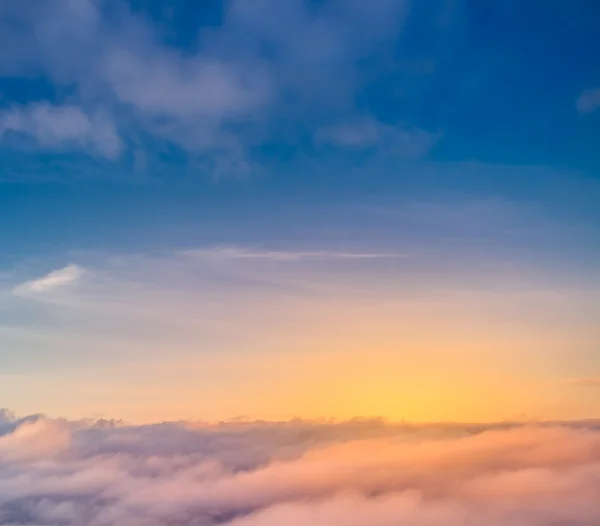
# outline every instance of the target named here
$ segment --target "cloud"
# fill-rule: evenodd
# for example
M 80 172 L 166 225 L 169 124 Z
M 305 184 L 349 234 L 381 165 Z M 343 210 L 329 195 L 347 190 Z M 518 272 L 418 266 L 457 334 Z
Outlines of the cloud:
M 4 136 L 9 132 L 16 132 L 28 135 L 35 139 L 39 145 L 45 148 L 74 148 L 84 150 L 96 155 L 112 159 L 116 158 L 122 150 L 123 145 L 112 120 L 105 114 L 99 112 L 88 115 L 81 108 L 74 106 L 54 106 L 47 103 L 40 103 L 10 108 L 0 113 L 0 136 Z
M 252 149 L 278 136 L 280 123 L 312 129 L 339 121 L 341 116 L 355 113 L 355 95 L 361 84 L 358 64 L 362 58 L 378 56 L 384 43 L 392 43 L 401 31 L 408 12 L 407 0 L 376 0 L 365 7 L 363 2 L 330 0 L 316 4 L 308 0 L 291 0 L 287 2 L 235 0 L 218 6 L 222 10 L 220 24 L 209 26 L 193 22 L 192 12 L 173 12 L 186 19 L 186 27 L 191 25 L 192 43 L 174 46 L 165 35 L 186 33 L 170 17 L 156 17 L 142 6 L 134 11 L 122 0 L 107 4 L 92 0 L 58 0 L 51 8 L 26 0 L 5 2 L 0 10 L 0 73 L 27 79 L 33 72 L 50 80 L 59 100 L 68 92 L 71 106 L 52 105 L 49 101 L 8 110 L 3 128 L 30 134 L 45 148 L 75 146 L 114 160 L 130 143 L 142 145 L 148 137 L 183 149 L 195 158 L 209 157 L 212 161 L 200 165 L 220 173 L 249 172 Z M 413 137 L 414 132 L 397 132 L 394 140 L 399 148 L 417 153 L 426 149 L 426 135 Z M 99 108 L 92 115 L 80 108 Z M 119 116 L 115 123 L 108 116 Z M 222 159 L 237 159 L 227 164 Z
M 102 78 L 120 103 L 131 110 L 134 117 L 147 133 L 169 141 L 191 152 L 211 152 L 216 162 L 224 163 L 219 156 L 227 155 L 229 159 L 244 156 L 240 152 L 249 146 L 250 137 L 238 135 L 228 128 L 253 122 L 267 107 L 271 97 L 269 79 L 260 64 L 221 59 L 215 56 L 203 55 L 184 57 L 174 51 L 163 48 L 150 41 L 145 43 L 142 53 L 127 49 L 116 48 L 107 50 L 101 60 L 103 64 Z M 238 172 L 242 166 L 230 166 L 229 172 Z
M 112 85 L 114 92 L 121 101 L 134 106 L 137 110 L 150 115 L 178 118 L 226 118 L 230 115 L 242 114 L 262 104 L 266 97 L 265 88 L 259 78 L 255 78 L 252 71 L 243 72 L 243 68 L 214 59 L 195 58 L 183 59 L 175 53 L 158 49 L 149 56 L 140 57 L 128 52 L 113 51 L 106 58 L 106 77 Z
M 13 429 L 0 438 L 0 453 L 2 457 L 14 460 L 33 460 L 51 457 L 62 451 L 67 450 L 70 445 L 71 433 L 68 423 L 57 420 L 49 420 L 42 417 L 31 417 L 17 422 Z
M 466 349 L 476 357 L 485 349 L 497 349 L 500 356 L 561 351 L 565 346 L 587 348 L 592 343 L 595 326 L 587 314 L 599 298 L 598 289 L 556 273 L 544 273 L 517 260 L 509 269 L 487 257 L 438 249 L 428 250 L 408 240 L 382 244 L 378 230 L 362 230 L 363 242 L 324 244 L 289 243 L 209 246 L 162 252 L 79 252 L 68 257 L 73 263 L 49 273 L 16 268 L 0 287 L 0 308 L 6 321 L 0 336 L 0 348 L 21 350 L 5 356 L 5 368 L 42 371 L 59 363 L 109 365 L 115 361 L 151 363 L 157 359 L 176 362 L 220 356 L 244 348 L 250 357 L 288 349 L 290 358 L 314 350 L 325 354 L 376 347 L 398 356 L 414 356 L 417 348 L 420 361 L 434 358 L 442 348 Z M 420 232 L 421 220 L 455 236 L 497 233 L 506 216 L 512 221 L 522 212 L 485 201 L 467 206 L 395 206 L 376 210 L 395 237 L 397 232 Z M 514 338 L 514 312 L 528 328 L 528 338 Z M 493 326 L 488 333 L 479 333 L 476 341 L 466 337 L 475 325 Z M 373 225 L 367 212 L 353 208 L 347 212 Z M 586 330 L 573 330 L 570 319 L 579 318 Z M 465 267 L 463 257 L 474 258 Z M 477 217 L 476 226 L 467 218 Z
M 590 113 L 600 108 L 600 87 L 595 89 L 588 89 L 583 92 L 578 99 L 576 105 L 579 112 L 583 114 Z
M 570 378 L 565 381 L 568 385 L 588 387 L 600 387 L 600 376 L 598 377 L 588 377 Z
M 68 264 L 66 267 L 53 271 L 40 278 L 26 282 L 17 286 L 14 291 L 18 294 L 41 294 L 53 291 L 78 281 L 81 277 L 83 272 L 81 268 L 74 264 Z
M 440 136 L 438 133 L 429 133 L 420 129 L 407 129 L 397 126 L 387 125 L 372 118 L 368 118 L 357 121 L 325 127 L 316 132 L 316 143 L 332 145 L 339 147 L 359 150 L 370 149 L 378 149 L 404 157 L 420 157 L 435 145 Z
M 403 257 L 402 253 L 367 252 L 321 251 L 323 250 L 311 251 L 277 250 L 261 250 L 238 247 L 217 247 L 219 248 L 191 250 L 183 252 L 187 256 L 230 259 L 233 260 L 267 260 L 277 262 L 294 262 L 310 260 L 353 260 L 391 258 L 396 258 Z
M 183 422 L 136 426 L 111 421 L 73 422 L 37 417 L 17 424 L 0 437 L 0 520 L 3 524 L 128 525 L 264 526 L 318 524 L 346 526 L 410 524 L 416 526 L 461 526 L 468 524 L 539 526 L 554 524 L 593 526 L 600 520 L 596 482 L 600 476 L 600 428 L 595 422 L 540 424 L 532 426 L 500 424 L 481 426 L 450 424 L 415 425 L 387 423 L 376 419 L 341 422 L 237 422 L 209 424 Z

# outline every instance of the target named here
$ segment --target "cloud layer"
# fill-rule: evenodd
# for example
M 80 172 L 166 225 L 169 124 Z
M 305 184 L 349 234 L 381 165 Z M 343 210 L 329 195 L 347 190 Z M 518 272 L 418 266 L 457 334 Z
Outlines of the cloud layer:
M 136 426 L 104 421 L 92 423 L 54 420 L 39 416 L 17 419 L 5 411 L 0 417 L 0 523 L 28 525 L 138 525 L 259 526 L 323 524 L 330 526 L 400 526 L 461 526 L 471 524 L 532 526 L 563 525 L 592 526 L 600 521 L 600 429 L 596 423 L 486 426 L 389 424 L 378 420 L 359 420 L 342 423 L 297 421 L 281 423 L 232 422 L 212 425 L 181 422 Z

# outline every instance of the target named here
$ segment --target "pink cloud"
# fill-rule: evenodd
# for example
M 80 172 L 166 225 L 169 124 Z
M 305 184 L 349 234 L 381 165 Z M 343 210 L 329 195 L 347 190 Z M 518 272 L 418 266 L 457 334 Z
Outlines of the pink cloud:
M 339 423 L 293 421 L 286 423 L 227 423 L 213 426 L 184 423 L 167 423 L 143 426 L 57 421 L 38 417 L 7 428 L 0 438 L 0 523 L 41 524 L 135 525 L 264 526 L 323 524 L 330 526 L 396 525 L 427 526 L 463 526 L 467 524 L 541 526 L 550 524 L 595 525 L 600 521 L 600 428 L 595 423 L 485 426 L 387 424 L 377 420 Z

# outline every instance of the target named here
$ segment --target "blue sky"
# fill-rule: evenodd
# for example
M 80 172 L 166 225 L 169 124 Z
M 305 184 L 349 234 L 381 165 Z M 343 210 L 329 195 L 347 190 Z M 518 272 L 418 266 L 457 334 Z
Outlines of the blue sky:
M 435 327 L 452 342 L 451 349 L 479 345 L 480 353 L 463 357 L 471 370 L 520 353 L 528 364 L 512 371 L 521 384 L 551 382 L 539 388 L 554 405 L 531 399 L 531 415 L 557 416 L 600 414 L 593 391 L 563 393 L 564 385 L 600 384 L 599 337 L 593 313 L 599 306 L 600 206 L 600 37 L 597 30 L 600 8 L 596 1 L 350 0 L 177 0 L 58 0 L 50 5 L 27 0 L 8 0 L 0 6 L 0 342 L 0 368 L 10 372 L 4 393 L 16 407 L 31 411 L 40 399 L 48 399 L 48 411 L 81 415 L 87 410 L 56 394 L 56 385 L 78 386 L 92 365 L 106 371 L 97 393 L 109 384 L 125 394 L 128 381 L 111 377 L 111 366 L 123 360 L 151 369 L 171 355 L 176 372 L 187 357 L 202 370 L 202 358 L 244 348 L 262 364 L 265 350 L 300 352 L 293 340 L 300 338 L 304 350 L 344 346 L 334 335 L 336 328 L 351 325 L 364 345 L 384 334 L 380 348 L 401 347 L 405 357 L 412 353 L 393 317 L 407 314 L 396 302 L 411 297 L 419 319 L 405 326 Z M 237 390 L 242 360 L 229 371 L 216 365 L 225 390 L 247 394 L 263 372 L 256 372 L 246 391 Z M 117 402 L 103 403 L 99 393 L 89 411 L 108 412 Z M 215 415 L 242 410 L 231 395 Z M 173 416 L 192 415 L 173 393 Z M 441 345 L 415 334 L 415 348 Z M 256 414 L 271 416 L 266 404 L 255 400 Z M 150 415 L 149 410 L 131 406 L 125 413 Z M 468 337 L 468 319 L 483 338 Z M 504 334 L 511 351 L 495 347 Z M 419 400 L 418 389 L 397 395 Z M 376 402 L 356 411 L 378 412 Z M 302 326 L 314 328 L 304 342 Z M 149 319 L 155 328 L 142 338 Z M 498 415 L 519 413 L 507 406 Z M 425 410 L 424 418 L 444 417 Z M 464 407 L 449 416 L 465 415 Z M 332 402 L 330 412 L 343 411 Z

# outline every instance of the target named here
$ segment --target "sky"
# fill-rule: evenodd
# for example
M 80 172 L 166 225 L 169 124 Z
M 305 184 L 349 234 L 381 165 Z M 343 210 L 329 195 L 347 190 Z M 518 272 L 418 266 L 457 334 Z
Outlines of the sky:
M 600 38 L 598 1 L 487 0 L 222 0 L 55 0 L 6 0 L 0 3 L 0 404 L 20 415 L 44 413 L 53 417 L 123 419 L 137 424 L 173 420 L 384 418 L 396 421 L 430 422 L 567 421 L 600 417 Z

